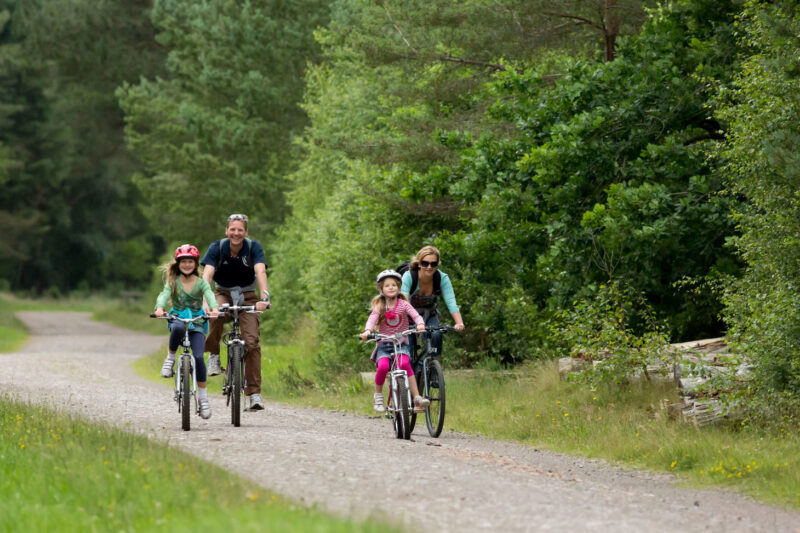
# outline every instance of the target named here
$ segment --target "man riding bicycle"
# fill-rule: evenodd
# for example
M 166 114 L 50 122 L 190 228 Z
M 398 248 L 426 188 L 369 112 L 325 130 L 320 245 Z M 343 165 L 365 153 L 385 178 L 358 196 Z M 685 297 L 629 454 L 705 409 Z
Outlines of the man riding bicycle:
M 270 307 L 264 250 L 259 242 L 248 238 L 247 216 L 242 214 L 233 214 L 228 217 L 225 232 L 226 238 L 212 242 L 201 261 L 204 266 L 203 279 L 210 283 L 212 279 L 215 283 L 215 298 L 220 305 L 227 303 L 231 305 L 254 305 L 257 311 L 262 311 Z M 246 348 L 245 355 L 245 393 L 249 398 L 248 410 L 262 410 L 264 406 L 261 396 L 261 371 L 260 318 L 258 314 L 247 313 L 240 316 L 240 324 Z M 210 328 L 205 343 L 205 350 L 209 352 L 208 375 L 217 375 L 222 372 L 220 361 L 220 341 L 222 334 L 224 319 L 210 320 Z

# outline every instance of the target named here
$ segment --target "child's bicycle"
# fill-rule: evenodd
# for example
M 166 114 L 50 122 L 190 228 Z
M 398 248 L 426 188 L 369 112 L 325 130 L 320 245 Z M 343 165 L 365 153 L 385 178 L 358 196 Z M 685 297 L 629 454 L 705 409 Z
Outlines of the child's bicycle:
M 443 326 L 426 328 L 425 341 L 416 355 L 412 364 L 420 393 L 423 397 L 428 399 L 431 403 L 425 408 L 426 424 L 430 435 L 435 438 L 440 435 L 443 427 L 445 415 L 445 382 L 442 367 L 439 359 L 441 353 L 431 357 L 431 333 L 438 331 L 444 333 L 455 331 L 452 326 L 445 325 Z M 412 432 L 415 426 L 417 415 L 415 411 L 411 416 L 410 424 Z
M 397 366 L 401 340 L 404 336 L 416 333 L 415 328 L 390 335 L 385 335 L 378 333 L 370 333 L 365 340 L 370 341 L 390 340 L 393 344 L 394 355 L 391 359 L 391 366 L 388 374 L 389 392 L 385 417 L 392 418 L 396 437 L 408 440 L 411 435 L 410 417 L 413 411 L 413 406 L 407 372 Z
M 230 331 L 222 335 L 222 341 L 226 345 L 227 357 L 227 366 L 223 370 L 223 385 L 222 392 L 226 397 L 226 404 L 231 406 L 231 422 L 235 427 L 239 427 L 241 422 L 241 405 L 244 394 L 245 382 L 244 364 L 245 358 L 245 341 L 240 332 L 239 317 L 240 313 L 262 313 L 253 306 L 222 304 L 219 310 L 221 319 L 228 315 L 232 316 L 233 325 Z
M 174 399 L 178 404 L 178 410 L 181 415 L 182 422 L 181 426 L 184 431 L 190 431 L 190 407 L 192 398 L 194 398 L 195 412 L 199 413 L 196 391 L 196 377 L 195 360 L 191 352 L 191 347 L 189 339 L 190 323 L 200 324 L 210 317 L 203 315 L 185 319 L 173 314 L 169 314 L 158 317 L 154 314 L 150 314 L 150 318 L 159 318 L 183 322 L 185 326 L 184 336 L 182 341 L 183 351 L 180 357 L 177 371 L 175 375 L 175 388 Z

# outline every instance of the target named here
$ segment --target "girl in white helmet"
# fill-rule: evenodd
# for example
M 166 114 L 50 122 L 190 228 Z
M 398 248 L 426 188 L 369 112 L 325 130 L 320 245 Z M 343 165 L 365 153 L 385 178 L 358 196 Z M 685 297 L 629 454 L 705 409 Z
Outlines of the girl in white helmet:
M 389 335 L 409 329 L 409 316 L 415 323 L 418 331 L 425 331 L 424 320 L 400 291 L 402 276 L 394 270 L 385 270 L 378 275 L 376 284 L 379 294 L 371 302 L 372 311 L 368 319 L 363 332 L 358 336 L 364 341 L 377 325 L 379 334 Z M 384 382 L 391 365 L 391 358 L 394 354 L 392 342 L 386 340 L 378 342 L 371 358 L 377 365 L 375 380 L 374 408 L 375 412 L 385 412 L 384 398 L 382 391 Z M 409 384 L 416 408 L 422 409 L 429 405 L 430 401 L 420 396 L 410 361 L 410 351 L 407 337 L 404 337 L 401 344 L 401 351 L 397 366 L 407 372 Z

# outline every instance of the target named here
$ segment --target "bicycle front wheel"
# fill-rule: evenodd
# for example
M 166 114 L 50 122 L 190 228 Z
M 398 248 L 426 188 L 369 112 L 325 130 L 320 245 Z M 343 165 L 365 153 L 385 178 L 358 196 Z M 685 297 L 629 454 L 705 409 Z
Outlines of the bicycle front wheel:
M 191 411 L 190 407 L 191 393 L 191 363 L 188 356 L 184 355 L 181 357 L 180 372 L 180 407 L 182 422 L 182 428 L 185 432 L 190 430 L 190 417 Z
M 396 437 L 404 439 L 410 439 L 411 431 L 410 433 L 409 413 L 410 409 L 408 389 L 404 381 L 398 379 L 396 383 L 395 395 L 396 403 L 396 408 L 394 421 Z
M 241 415 L 242 383 L 242 373 L 243 347 L 239 344 L 235 344 L 229 347 L 229 355 L 228 368 L 230 387 L 231 422 L 236 427 L 240 427 Z
M 427 379 L 423 389 L 425 397 L 430 400 L 430 404 L 426 409 L 426 421 L 428 429 L 430 435 L 435 438 L 439 436 L 443 428 L 445 413 L 445 383 L 441 365 L 438 360 L 434 359 L 429 362 L 426 375 Z

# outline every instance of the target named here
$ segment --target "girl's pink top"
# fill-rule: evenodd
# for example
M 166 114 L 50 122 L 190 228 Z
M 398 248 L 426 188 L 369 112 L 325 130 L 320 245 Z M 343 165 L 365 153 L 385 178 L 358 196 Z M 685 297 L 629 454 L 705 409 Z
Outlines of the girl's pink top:
M 410 316 L 415 323 L 424 325 L 423 319 L 410 303 L 402 299 L 397 299 L 398 305 L 394 310 L 397 315 L 393 320 L 386 318 L 380 325 L 378 329 L 379 333 L 386 335 L 392 335 L 398 332 L 409 329 L 409 325 L 408 316 Z M 378 311 L 374 307 L 363 330 L 368 331 L 372 331 L 378 321 L 379 317 Z M 401 342 L 406 343 L 409 341 L 406 335 Z M 384 343 L 390 341 L 380 341 Z

